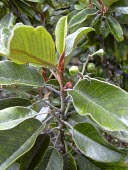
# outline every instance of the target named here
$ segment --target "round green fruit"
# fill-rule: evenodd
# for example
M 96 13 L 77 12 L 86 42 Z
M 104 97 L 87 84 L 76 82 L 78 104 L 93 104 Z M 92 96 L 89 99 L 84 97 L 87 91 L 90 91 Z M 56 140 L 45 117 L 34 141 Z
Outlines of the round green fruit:
M 94 63 L 89 63 L 87 66 L 87 70 L 89 73 L 93 73 L 95 70 L 96 69 Z
M 76 75 L 79 71 L 79 70 L 77 66 L 72 66 L 71 68 L 70 66 L 69 73 L 72 77 L 73 76 Z

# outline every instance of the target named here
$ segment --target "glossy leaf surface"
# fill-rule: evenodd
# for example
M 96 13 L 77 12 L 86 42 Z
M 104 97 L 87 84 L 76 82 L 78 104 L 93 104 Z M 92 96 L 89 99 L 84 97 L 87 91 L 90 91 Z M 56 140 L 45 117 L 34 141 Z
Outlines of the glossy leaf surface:
M 123 36 L 123 32 L 121 27 L 119 23 L 114 17 L 110 16 L 108 17 L 107 18 L 108 24 L 110 31 L 114 36 L 118 42 L 122 41 L 124 39 Z
M 42 77 L 38 71 L 33 67 L 26 65 L 20 65 L 10 61 L 1 61 L 0 64 L 0 85 L 6 85 L 17 84 L 33 86 L 42 87 L 44 85 L 44 81 Z
M 96 161 L 109 163 L 112 162 L 118 162 L 122 160 L 125 156 L 125 154 L 123 154 L 118 150 L 111 145 L 103 139 L 99 132 L 94 128 L 94 126 L 88 123 L 82 123 L 75 125 L 75 126 L 73 130 L 73 137 L 76 144 L 80 151 L 86 156 Z
M 72 97 L 74 106 L 77 112 L 82 115 L 90 115 L 93 120 L 99 125 L 106 130 L 111 131 L 128 131 L 128 111 L 127 113 L 128 107 L 128 94 L 120 88 L 105 82 L 96 79 L 90 78 L 88 79 L 84 79 L 78 82 L 78 83 L 74 88 L 74 89 L 69 91 L 69 93 Z
M 69 23 L 69 26 L 70 28 L 81 23 L 86 20 L 86 19 L 89 15 L 93 15 L 97 13 L 97 10 L 95 9 L 84 9 L 77 14 L 73 16 Z
M 16 107 L 12 107 L 6 108 L 2 110 L 0 110 L 0 130 L 3 130 L 10 129 L 16 126 L 20 123 L 26 120 L 27 119 L 34 117 L 37 113 L 34 111 L 30 109 L 23 107 L 18 106 Z
M 81 27 L 83 28 L 79 28 L 78 30 L 71 34 L 66 37 L 66 44 L 65 51 L 66 61 L 66 65 L 68 63 L 70 59 L 70 55 L 72 52 L 74 48 L 77 44 L 82 37 L 83 39 L 83 35 L 84 36 L 88 33 L 92 31 L 94 31 L 94 29 L 90 27 Z
M 29 119 L 25 121 L 24 121 L 14 128 L 9 130 L 0 131 L 0 153 L 2 153 L 0 156 L 0 170 L 6 169 L 9 166 L 22 155 L 28 151 L 33 145 L 34 144 L 37 137 L 37 136 L 42 129 L 43 131 L 44 125 L 41 125 L 41 124 L 38 120 L 34 119 Z

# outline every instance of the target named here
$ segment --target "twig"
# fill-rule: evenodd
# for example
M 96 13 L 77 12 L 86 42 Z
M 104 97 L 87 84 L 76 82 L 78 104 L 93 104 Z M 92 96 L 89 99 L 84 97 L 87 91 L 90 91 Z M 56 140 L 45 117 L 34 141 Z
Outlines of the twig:
M 68 102 L 66 109 L 64 113 L 65 117 L 66 117 L 70 107 L 71 103 L 72 102 Z
M 57 137 L 54 144 L 54 147 L 56 147 L 58 141 L 60 136 L 60 130 L 57 135 Z
M 49 86 L 46 86 L 46 88 L 54 92 L 55 92 L 55 93 L 60 95 L 60 91 L 57 90 Z
M 67 125 L 70 129 L 74 129 L 73 128 L 68 122 L 61 120 L 63 123 L 63 124 Z
M 47 105 L 54 109 L 55 110 L 59 112 L 60 112 L 60 109 L 56 107 L 48 102 L 47 102 L 44 100 L 40 100 L 40 102 L 42 102 Z
M 43 121 L 43 124 L 47 123 L 47 122 L 53 118 L 53 116 L 50 116 L 50 117 Z
M 88 55 L 88 56 L 85 63 L 84 63 L 82 71 L 82 75 L 83 75 L 87 64 L 90 58 L 90 55 Z
M 61 125 L 62 124 L 63 124 L 62 120 L 53 112 L 50 113 L 54 116 L 52 117 L 55 117 Z
M 76 153 L 80 154 L 80 152 L 68 142 L 66 142 L 68 146 L 69 145 Z

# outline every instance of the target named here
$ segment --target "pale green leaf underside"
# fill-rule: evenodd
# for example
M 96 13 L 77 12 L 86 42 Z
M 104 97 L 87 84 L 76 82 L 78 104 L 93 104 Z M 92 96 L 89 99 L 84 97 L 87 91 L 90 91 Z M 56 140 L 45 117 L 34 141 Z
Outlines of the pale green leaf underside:
M 79 81 L 77 85 L 75 86 L 73 90 L 69 91 L 69 93 L 72 97 L 74 106 L 77 112 L 82 115 L 90 115 L 94 121 L 106 130 L 111 131 L 123 131 L 127 132 L 128 130 L 128 94 L 120 88 L 105 82 L 96 79 L 90 78 L 91 79 L 86 79 Z
M 20 84 L 32 86 L 42 87 L 44 85 L 44 81 L 42 77 L 39 73 L 35 68 L 28 65 L 24 65 L 13 63 L 15 62 L 7 61 L 1 61 L 0 64 L 0 85 L 5 85 L 16 84 Z
M 21 123 L 13 129 L 0 131 L 0 153 L 3 153 L 1 154 L 0 155 L 0 170 L 4 170 L 5 169 L 9 166 L 22 155 L 28 151 L 33 145 L 35 141 L 37 136 L 42 129 L 43 131 L 44 125 L 41 125 L 41 124 L 38 120 L 34 119 L 28 119 Z
M 66 40 L 65 45 L 66 43 L 65 48 L 65 53 L 66 59 L 65 64 L 67 64 L 68 63 L 70 59 L 70 55 L 72 52 L 74 48 L 77 44 L 82 37 L 83 39 L 83 35 L 84 36 L 88 33 L 92 31 L 94 31 L 94 29 L 90 27 L 82 27 L 78 29 L 78 30 L 71 34 L 66 37 Z
M 56 26 L 55 32 L 56 42 L 56 47 L 59 54 L 60 54 L 64 51 L 65 47 L 65 38 L 67 34 L 67 16 L 63 16 L 58 22 Z
M 112 146 L 107 143 L 102 137 L 96 129 L 91 124 L 87 123 L 80 123 L 75 126 L 73 130 L 73 137 L 76 144 L 80 151 L 86 156 L 96 161 L 108 163 L 113 162 L 118 162 L 126 156 Z
M 123 14 L 128 14 L 128 7 L 118 7 L 113 9 L 115 10 L 115 11 L 120 13 Z
M 9 48 L 10 53 L 8 56 L 10 59 L 18 63 L 23 63 L 21 64 L 30 63 L 38 64 L 42 65 L 49 66 L 48 64 L 50 63 L 55 65 L 56 63 L 55 49 L 55 45 L 51 36 L 46 30 L 44 27 L 40 26 L 34 29 L 34 28 L 35 27 L 22 25 L 14 29 L 14 31 L 10 41 Z
M 0 55 L 2 56 L 6 56 L 8 52 L 8 44 L 9 38 L 11 34 L 13 28 L 14 16 L 13 17 L 12 13 L 9 13 L 3 17 L 0 22 Z
M 61 156 L 57 151 L 57 150 L 51 147 L 50 146 L 46 153 L 43 159 L 39 164 L 34 170 L 63 170 L 63 160 Z
M 123 39 L 123 32 L 121 27 L 119 23 L 114 17 L 110 16 L 106 18 L 108 19 L 107 20 L 110 31 L 118 42 L 123 41 L 124 37 Z
M 1 110 L 0 111 L 0 130 L 3 130 L 10 129 L 16 126 L 20 123 L 26 120 L 27 119 L 31 118 L 37 115 L 37 113 L 33 110 L 23 107 L 19 106 L 15 106 L 17 107 L 11 107 Z

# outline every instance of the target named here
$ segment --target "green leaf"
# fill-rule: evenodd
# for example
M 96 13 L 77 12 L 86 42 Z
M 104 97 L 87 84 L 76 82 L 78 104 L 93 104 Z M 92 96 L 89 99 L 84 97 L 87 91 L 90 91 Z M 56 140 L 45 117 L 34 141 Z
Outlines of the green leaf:
M 124 37 L 123 39 L 123 32 L 121 27 L 119 23 L 114 17 L 110 16 L 108 17 L 107 18 L 108 24 L 110 31 L 114 36 L 115 38 L 118 42 L 123 41 Z
M 74 126 L 79 123 L 83 122 L 87 122 L 88 120 L 86 116 L 82 116 L 77 113 L 76 111 L 72 111 L 68 117 L 67 122 L 73 126 Z
M 122 7 L 127 7 L 128 5 L 128 1 L 126 0 L 120 1 L 122 0 L 118 0 L 118 2 L 115 2 L 111 7 L 111 8 Z
M 65 53 L 66 59 L 65 63 L 67 64 L 68 63 L 70 59 L 70 55 L 72 52 L 74 48 L 77 44 L 82 37 L 83 39 L 83 35 L 84 36 L 88 33 L 92 31 L 94 31 L 94 29 L 90 27 L 83 27 L 81 28 L 80 28 L 75 32 L 71 34 L 66 37 L 66 42 Z
M 101 34 L 103 38 L 106 38 L 108 35 L 110 31 L 109 28 L 108 23 L 106 19 L 105 20 L 102 18 L 99 17 L 101 16 L 97 16 L 93 22 L 92 21 L 92 25 L 94 25 L 94 27 L 96 34 Z
M 33 145 L 34 144 L 38 134 L 40 133 L 40 131 L 44 129 L 44 125 L 41 125 L 41 124 L 38 120 L 34 119 L 28 119 L 21 123 L 13 129 L 0 131 L 0 166 L 0 170 L 6 169 L 8 167 L 16 160 L 21 156 L 27 152 L 29 150 L 30 150 Z
M 46 30 L 44 27 L 40 26 L 34 29 L 34 28 L 35 27 L 22 25 L 14 29 L 14 32 L 12 37 L 10 41 L 9 50 L 10 48 L 10 53 L 7 57 L 14 61 L 21 64 L 30 63 L 38 64 L 48 66 L 50 65 L 51 66 L 56 64 L 55 49 L 55 45 L 51 36 Z
M 46 0 L 26 0 L 28 1 L 41 3 L 45 1 Z
M 113 9 L 115 10 L 115 11 L 120 13 L 123 14 L 128 14 L 128 7 L 118 7 Z
M 12 29 L 13 27 L 14 17 L 12 13 L 8 13 L 10 14 L 5 15 L 0 22 L 0 53 L 1 57 L 3 55 L 7 55 L 8 51 L 8 42 L 11 35 Z
M 49 145 L 50 137 L 46 134 L 42 134 L 38 136 L 36 141 L 34 145 L 22 158 L 20 162 L 20 170 L 31 170 L 35 168 L 43 158 Z
M 107 7 L 111 6 L 112 4 L 120 0 L 102 0 L 102 3 Z
M 118 61 L 122 61 L 120 62 L 125 61 L 127 60 L 128 50 L 127 40 L 125 38 L 124 41 L 120 42 L 115 42 L 114 46 L 115 44 L 115 55 L 118 60 Z
M 117 162 L 115 163 L 106 163 L 98 162 L 90 160 L 88 160 L 85 156 L 81 155 L 79 155 L 78 158 L 78 163 L 80 170 L 86 170 L 84 169 L 91 170 L 127 170 L 128 168 L 128 164 L 122 161 L 118 163 Z
M 37 113 L 33 110 L 23 107 L 19 106 L 15 106 L 17 107 L 12 107 L 1 110 L 0 111 L 0 130 L 3 130 L 10 129 L 16 126 L 20 123 L 26 120 L 27 119 L 31 118 L 37 115 Z
M 9 97 L 11 98 L 8 98 L 0 99 L 0 110 L 10 107 L 19 106 L 30 106 L 32 104 L 29 100 L 21 98 Z
M 14 163 L 8 168 L 6 169 L 9 170 L 19 170 L 20 168 L 19 164 L 15 163 Z
M 15 2 L 15 3 L 17 7 L 19 10 L 20 11 L 25 14 L 32 18 L 33 17 L 36 15 L 34 10 L 33 10 L 31 5 L 30 5 L 24 1 L 20 0 L 16 1 Z
M 93 120 L 99 125 L 106 130 L 111 131 L 128 131 L 128 111 L 127 113 L 128 107 L 128 94 L 120 88 L 110 84 L 103 81 L 98 80 L 96 79 L 90 78 L 88 79 L 84 79 L 78 82 L 74 89 L 69 91 L 69 93 L 72 97 L 74 106 L 77 112 L 82 115 L 90 115 Z
M 88 159 L 81 155 L 78 155 L 78 165 L 80 170 L 87 170 L 85 169 L 90 170 L 102 170 L 95 165 L 96 164 L 91 163 Z
M 12 27 L 14 21 L 14 17 L 12 13 L 9 13 L 3 17 L 0 22 L 0 32 L 3 30 L 1 29 L 8 28 Z
M 59 54 L 60 54 L 64 51 L 65 47 L 65 38 L 67 34 L 67 16 L 64 16 L 60 18 L 56 26 L 55 33 L 56 43 L 56 47 Z
M 44 158 L 34 170 L 63 170 L 63 160 L 61 156 L 57 151 L 57 150 L 51 147 L 50 146 L 46 153 L 44 157 Z
M 122 153 L 111 145 L 106 141 L 103 138 L 100 134 L 94 127 L 94 126 L 88 123 L 80 123 L 75 126 L 72 133 L 73 133 L 73 137 L 76 144 L 80 151 L 86 156 L 96 161 L 109 163 L 112 162 L 118 162 L 122 160 L 126 155 Z
M 70 153 L 67 153 L 63 155 L 64 165 L 63 170 L 77 170 L 75 159 L 73 157 Z
M 42 87 L 44 85 L 44 81 L 42 77 L 38 71 L 37 70 L 37 69 L 28 65 L 23 65 L 14 63 L 14 62 L 9 61 L 5 60 L 7 61 L 0 61 L 0 85 L 4 85 L 19 84 L 33 86 L 38 87 Z
M 97 13 L 98 11 L 95 9 L 83 9 L 83 10 L 79 12 L 79 13 L 72 17 L 72 18 L 69 23 L 69 28 L 73 27 L 81 23 L 86 20 L 86 19 L 89 15 L 93 15 Z

